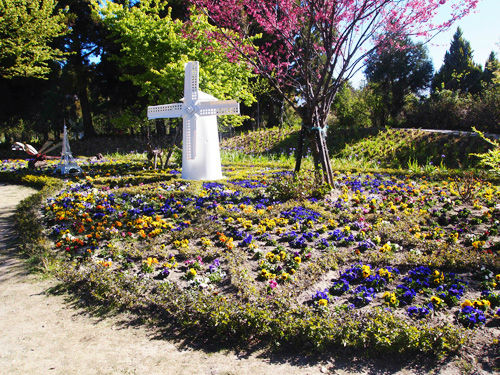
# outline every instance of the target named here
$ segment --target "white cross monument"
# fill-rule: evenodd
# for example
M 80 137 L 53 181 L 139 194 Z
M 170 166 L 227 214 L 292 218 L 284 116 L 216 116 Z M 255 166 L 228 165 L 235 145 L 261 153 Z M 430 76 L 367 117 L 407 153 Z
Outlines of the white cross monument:
M 212 96 L 199 90 L 199 61 L 189 62 L 185 65 L 184 96 L 181 103 L 168 104 L 148 107 L 148 119 L 183 117 L 182 178 L 190 180 L 215 180 L 223 178 L 222 174 L 217 123 L 217 115 L 234 115 L 239 114 L 239 104 L 234 100 L 219 100 Z

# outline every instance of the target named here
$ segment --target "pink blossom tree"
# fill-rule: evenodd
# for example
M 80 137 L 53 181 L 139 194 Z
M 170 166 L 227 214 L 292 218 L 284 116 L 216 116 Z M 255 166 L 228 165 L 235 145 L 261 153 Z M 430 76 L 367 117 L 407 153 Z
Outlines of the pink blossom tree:
M 449 27 L 455 21 L 466 15 L 475 8 L 479 0 L 192 0 L 199 11 L 203 11 L 218 28 L 217 38 L 232 45 L 234 53 L 244 57 L 260 75 L 268 79 L 272 86 L 281 93 L 301 117 L 303 123 L 297 148 L 296 171 L 300 170 L 304 138 L 309 137 L 316 169 L 322 169 L 325 181 L 333 184 L 333 175 L 325 139 L 326 131 L 326 121 L 333 99 L 342 84 L 362 68 L 366 56 L 376 49 L 392 41 L 384 40 L 382 36 L 390 33 L 402 36 L 420 35 L 429 39 L 438 32 Z M 445 22 L 437 23 L 433 20 L 441 7 L 450 15 Z M 254 37 L 259 34 L 265 35 L 261 40 Z

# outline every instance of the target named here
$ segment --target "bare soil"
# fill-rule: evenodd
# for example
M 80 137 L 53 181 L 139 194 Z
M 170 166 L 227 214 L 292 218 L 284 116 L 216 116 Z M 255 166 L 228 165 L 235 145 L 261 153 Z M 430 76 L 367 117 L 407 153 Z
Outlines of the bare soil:
M 133 317 L 122 315 L 100 317 L 92 314 L 65 294 L 57 295 L 47 292 L 58 285 L 57 280 L 29 273 L 23 260 L 18 259 L 12 223 L 12 217 L 18 202 L 36 191 L 23 186 L 0 185 L 0 374 L 62 374 L 66 375 L 119 374 L 211 374 L 215 375 L 246 374 L 350 374 L 423 374 L 428 373 L 448 375 L 466 372 L 484 374 L 470 359 L 463 358 L 441 365 L 418 363 L 418 359 L 411 365 L 398 363 L 393 359 L 387 358 L 374 362 L 334 359 L 329 356 L 309 358 L 281 354 L 273 355 L 263 351 L 244 353 L 222 350 L 203 349 L 164 337 L 157 330 L 141 325 L 134 324 Z

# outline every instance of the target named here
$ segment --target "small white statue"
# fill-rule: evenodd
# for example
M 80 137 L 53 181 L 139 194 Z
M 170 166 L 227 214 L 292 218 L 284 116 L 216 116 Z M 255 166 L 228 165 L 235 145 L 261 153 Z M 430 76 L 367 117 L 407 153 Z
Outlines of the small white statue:
M 199 62 L 188 62 L 185 66 L 184 97 L 181 103 L 168 104 L 148 107 L 148 119 L 183 117 L 183 135 L 182 178 L 190 180 L 217 180 L 223 178 L 222 174 L 217 123 L 217 115 L 232 115 L 239 114 L 239 103 L 233 100 L 219 100 L 212 96 L 199 90 Z

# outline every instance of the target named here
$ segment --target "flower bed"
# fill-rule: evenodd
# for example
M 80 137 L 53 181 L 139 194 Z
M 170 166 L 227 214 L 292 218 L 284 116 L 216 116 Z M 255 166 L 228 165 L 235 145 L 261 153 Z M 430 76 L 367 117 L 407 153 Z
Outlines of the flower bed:
M 436 181 L 384 174 L 336 174 L 334 191 L 323 198 L 281 202 L 269 193 L 277 171 L 252 169 L 241 171 L 226 167 L 227 180 L 201 183 L 180 180 L 177 171 L 155 172 L 110 164 L 89 170 L 86 177 L 69 181 L 62 191 L 46 200 L 42 206 L 43 220 L 48 236 L 54 243 L 52 254 L 58 261 L 59 277 L 69 285 L 87 290 L 92 299 L 119 308 L 131 308 L 137 311 L 153 311 L 186 327 L 195 327 L 198 332 L 224 339 L 265 341 L 277 346 L 298 345 L 306 350 L 331 347 L 348 347 L 380 352 L 420 352 L 444 354 L 472 344 L 467 339 L 474 330 L 480 330 L 484 346 L 494 347 L 498 334 L 500 299 L 499 227 L 500 223 L 500 189 L 490 183 L 469 178 Z M 470 197 L 463 195 L 464 187 L 473 192 Z

